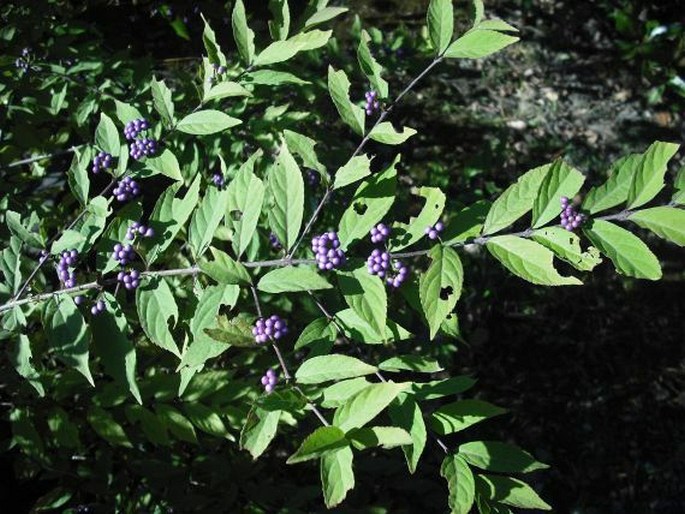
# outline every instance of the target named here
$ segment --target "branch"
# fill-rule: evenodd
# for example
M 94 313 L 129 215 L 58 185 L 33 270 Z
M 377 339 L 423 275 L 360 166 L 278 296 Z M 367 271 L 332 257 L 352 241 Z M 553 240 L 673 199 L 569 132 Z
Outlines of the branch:
M 401 99 L 413 89 L 423 77 L 424 77 L 437 65 L 445 58 L 441 55 L 433 60 L 421 73 L 410 82 L 390 104 L 387 108 L 383 110 L 371 128 L 362 139 L 359 144 L 351 155 L 348 161 L 358 155 L 370 139 L 370 136 L 374 129 L 384 121 Z M 329 185 L 314 211 L 297 241 L 287 254 L 288 259 L 293 255 L 309 232 L 316 221 L 323 207 L 329 199 L 333 191 L 332 186 Z

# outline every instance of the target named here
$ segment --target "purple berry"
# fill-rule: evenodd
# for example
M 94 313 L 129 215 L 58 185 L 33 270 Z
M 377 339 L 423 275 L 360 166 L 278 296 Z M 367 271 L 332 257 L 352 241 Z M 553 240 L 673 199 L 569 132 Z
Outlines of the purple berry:
M 269 236 L 269 241 L 271 245 L 274 250 L 278 251 L 282 249 L 282 246 L 277 236 L 273 233 L 272 232 Z
M 223 188 L 225 183 L 224 178 L 220 173 L 214 173 L 212 176 L 212 181 L 215 186 L 220 189 L 222 189 Z
M 119 181 L 113 192 L 114 197 L 120 202 L 124 202 L 139 195 L 140 193 L 140 189 L 138 185 L 134 180 L 129 177 L 125 177 Z
M 119 283 L 123 285 L 127 290 L 132 290 L 136 289 L 139 285 L 139 281 L 140 275 L 138 271 L 134 269 L 127 272 L 125 271 L 120 271 L 117 275 L 117 279 Z
M 576 211 L 574 206 L 567 197 L 560 197 L 560 203 L 562 210 L 560 216 L 560 225 L 569 232 L 580 227 L 585 220 L 585 216 L 582 214 Z
M 139 134 L 143 131 L 148 129 L 149 127 L 147 120 L 143 118 L 139 119 L 136 119 L 129 122 L 125 125 L 124 131 L 124 135 L 127 140 L 132 141 L 136 139 Z
M 119 264 L 123 266 L 134 260 L 136 255 L 132 245 L 128 244 L 124 246 L 118 243 L 114 245 L 113 250 L 112 256 Z
M 158 149 L 158 142 L 151 138 L 145 138 L 141 139 L 136 139 L 130 144 L 129 153 L 132 158 L 136 160 L 140 160 L 144 157 L 149 157 L 153 156 L 157 153 Z
M 434 225 L 425 228 L 425 233 L 430 240 L 434 240 L 438 238 L 440 233 L 444 230 L 444 224 L 440 221 Z
M 371 238 L 371 243 L 381 243 L 385 241 L 389 236 L 391 231 L 389 227 L 382 223 L 380 223 L 373 227 L 370 232 Z
M 103 170 L 111 168 L 112 164 L 112 157 L 108 152 L 101 151 L 94 157 L 91 169 L 94 174 L 96 174 Z
M 380 110 L 380 104 L 377 98 L 377 93 L 372 90 L 365 92 L 365 102 L 364 109 L 367 115 L 372 115 L 376 111 Z

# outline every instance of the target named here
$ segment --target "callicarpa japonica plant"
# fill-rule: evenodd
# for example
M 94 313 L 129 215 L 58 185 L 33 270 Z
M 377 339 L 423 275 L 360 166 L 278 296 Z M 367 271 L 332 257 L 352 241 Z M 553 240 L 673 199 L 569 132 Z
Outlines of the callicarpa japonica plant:
M 459 300 L 469 281 L 470 250 L 484 246 L 487 266 L 502 266 L 518 279 L 542 286 L 578 286 L 599 264 L 636 279 L 658 280 L 663 276 L 659 261 L 639 236 L 649 231 L 682 247 L 685 242 L 685 170 L 667 183 L 668 165 L 679 145 L 661 141 L 615 162 L 605 183 L 586 189 L 584 174 L 561 159 L 525 171 L 500 194 L 451 211 L 444 190 L 405 181 L 402 148 L 418 131 L 397 125 L 392 115 L 428 75 L 455 61 L 481 61 L 519 41 L 517 27 L 485 15 L 482 0 L 473 1 L 471 19 L 460 19 L 450 0 L 430 0 L 424 31 L 410 42 L 421 71 L 400 78 L 386 68 L 379 47 L 384 35 L 356 18 L 351 35 L 334 33 L 330 24 L 354 13 L 318 0 L 292 13 L 287 0 L 270 1 L 272 18 L 262 30 L 250 10 L 253 2 L 234 0 L 226 7 L 227 24 L 202 12 L 204 54 L 181 73 L 129 68 L 123 56 L 102 54 L 99 43 L 79 41 L 80 31 L 61 27 L 70 40 L 50 50 L 49 41 L 23 41 L 21 4 L 4 7 L 3 40 L 17 51 L 3 65 L 2 99 L 8 114 L 2 154 L 16 157 L 3 171 L 0 309 L 11 432 L 9 447 L 17 452 L 23 477 L 45 473 L 54 486 L 38 499 L 37 510 L 116 512 L 277 512 L 281 507 L 272 498 L 289 494 L 293 512 L 312 512 L 342 504 L 351 492 L 384 487 L 382 463 L 404 459 L 408 476 L 423 468 L 444 478 L 444 496 L 427 502 L 422 512 L 507 513 L 517 509 L 551 510 L 534 488 L 535 473 L 549 467 L 510 442 L 475 438 L 469 428 L 508 411 L 476 396 L 474 376 L 449 376 L 441 360 L 461 341 Z M 61 152 L 26 158 L 19 140 L 21 123 L 35 125 Z M 43 163 L 67 154 L 71 165 L 52 176 Z M 283 483 L 285 474 L 305 479 L 300 492 Z M 358 472 L 376 458 L 378 475 Z M 97 57 L 80 61 L 79 43 Z

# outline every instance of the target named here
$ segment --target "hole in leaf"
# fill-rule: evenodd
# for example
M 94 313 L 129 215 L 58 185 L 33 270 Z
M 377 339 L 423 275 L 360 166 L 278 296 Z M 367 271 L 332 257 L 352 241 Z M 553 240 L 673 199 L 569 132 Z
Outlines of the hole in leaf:
M 362 203 L 355 203 L 354 205 L 354 209 L 357 214 L 362 215 L 366 212 L 367 208 L 367 205 Z
M 448 287 L 441 288 L 440 292 L 440 296 L 441 300 L 446 301 L 452 295 L 454 291 L 452 287 L 448 285 Z
M 228 213 L 233 221 L 239 221 L 241 220 L 243 215 L 242 211 L 238 210 L 233 210 Z

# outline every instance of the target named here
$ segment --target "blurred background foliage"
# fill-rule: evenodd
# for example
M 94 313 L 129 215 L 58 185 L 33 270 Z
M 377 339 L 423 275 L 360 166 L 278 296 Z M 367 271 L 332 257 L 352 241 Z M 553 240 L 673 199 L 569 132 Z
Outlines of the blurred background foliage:
M 467 257 L 467 287 L 458 307 L 463 344 L 437 341 L 434 354 L 451 365 L 451 374 L 474 374 L 480 397 L 511 409 L 510 415 L 476 429 L 469 435 L 514 441 L 553 467 L 537 477 L 536 488 L 558 513 L 685 513 L 685 303 L 682 298 L 685 269 L 680 250 L 645 234 L 645 238 L 662 259 L 666 279 L 652 284 L 617 277 L 609 265 L 599 267 L 582 288 L 539 289 L 509 275 L 476 250 Z M 440 185 L 448 194 L 448 212 L 495 195 L 526 170 L 562 155 L 588 175 L 590 185 L 603 181 L 610 163 L 619 155 L 644 150 L 652 140 L 682 141 L 685 137 L 685 31 L 682 1 L 604 0 L 493 0 L 485 2 L 490 16 L 501 17 L 521 29 L 522 42 L 486 61 L 457 61 L 440 66 L 396 112 L 394 121 L 417 128 L 420 135 L 405 145 L 401 168 L 402 198 L 398 212 L 414 209 L 408 193 L 412 185 Z M 0 166 L 34 154 L 55 152 L 88 141 L 93 130 L 79 126 L 98 103 L 114 97 L 130 101 L 154 72 L 172 86 L 193 80 L 202 51 L 200 11 L 211 20 L 222 48 L 233 51 L 228 12 L 222 2 L 153 2 L 117 1 L 18 3 L 0 6 L 4 55 L 0 64 L 0 101 L 26 90 L 27 104 L 4 113 L 0 137 Z M 39 496 L 59 511 L 86 504 L 93 512 L 110 512 L 113 504 L 122 512 L 314 512 L 320 503 L 318 477 L 313 467 L 290 472 L 283 462 L 287 454 L 273 451 L 257 463 L 222 439 L 201 437 L 201 447 L 188 443 L 113 449 L 92 434 L 66 424 L 60 427 L 58 445 L 40 446 L 28 428 L 24 456 L 9 448 L 10 423 L 0 425 L 0 499 L 15 512 L 27 512 Z M 423 463 L 415 477 L 408 476 L 400 460 L 378 457 L 358 462 L 358 486 L 340 512 L 443 512 L 444 494 L 437 455 Z M 395 91 L 424 64 L 421 52 L 426 0 L 351 0 L 348 5 L 373 32 L 374 48 Z M 72 158 L 68 155 L 3 171 L 4 203 L 23 200 L 37 188 L 53 188 L 59 205 L 63 183 L 59 179 Z M 42 64 L 82 63 L 82 68 L 69 76 L 69 107 L 54 104 L 54 112 L 41 112 L 30 104 L 51 96 L 49 80 L 43 92 L 32 90 L 30 73 L 53 73 Z M 336 28 L 339 45 L 336 55 L 301 61 L 297 75 L 322 78 L 329 59 L 351 66 L 355 58 L 345 40 L 352 40 L 359 23 L 349 14 Z M 88 396 L 69 404 L 35 399 L 31 408 L 59 426 L 62 408 L 78 418 L 93 401 L 113 401 L 104 390 L 98 400 Z M 1 394 L 7 420 L 21 381 L 3 361 Z M 268 2 L 246 2 L 257 34 L 267 32 Z M 296 111 L 315 100 L 319 112 L 332 111 L 327 98 L 305 99 L 294 94 L 289 100 Z M 13 62 L 29 46 L 35 70 L 18 76 Z M 161 373 L 147 384 L 158 396 L 173 388 Z M 240 386 L 231 391 L 195 390 L 199 398 L 241 395 Z M 408 309 L 397 315 L 410 330 L 421 326 Z M 458 1 L 462 28 L 466 26 L 470 3 Z M 70 398 L 69 374 L 54 386 Z M 359 75 L 352 93 L 361 99 L 366 88 Z M 328 215 L 334 220 L 343 205 L 333 205 Z M 75 437 L 86 449 L 74 456 Z M 224 414 L 239 418 L 227 404 Z M 302 2 L 290 1 L 294 12 Z M 140 367 L 153 368 L 151 358 Z

